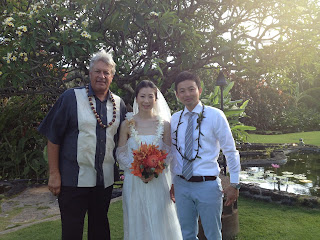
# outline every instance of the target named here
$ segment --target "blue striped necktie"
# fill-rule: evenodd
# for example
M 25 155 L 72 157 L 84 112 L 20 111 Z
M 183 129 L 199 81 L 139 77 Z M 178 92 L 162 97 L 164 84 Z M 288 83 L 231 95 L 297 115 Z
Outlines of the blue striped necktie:
M 188 115 L 189 115 L 187 129 L 186 127 L 185 140 L 185 155 L 187 159 L 184 159 L 183 157 L 183 164 L 182 175 L 183 175 L 185 179 L 189 180 L 192 176 L 193 171 L 192 166 L 192 162 L 188 160 L 191 160 L 193 156 L 193 129 L 193 117 L 194 117 L 196 113 L 192 112 L 189 112 Z

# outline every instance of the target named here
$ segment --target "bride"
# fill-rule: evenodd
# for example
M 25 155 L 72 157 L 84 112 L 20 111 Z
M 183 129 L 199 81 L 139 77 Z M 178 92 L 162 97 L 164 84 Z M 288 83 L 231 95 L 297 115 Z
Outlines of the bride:
M 170 154 L 171 137 L 170 132 L 170 110 L 164 98 L 152 81 L 144 80 L 138 84 L 135 93 L 135 102 L 133 108 L 133 113 L 128 113 L 126 120 L 121 124 L 119 143 L 116 154 L 120 165 L 120 169 L 124 169 L 123 200 L 124 240 L 177 240 L 182 239 L 180 227 L 176 212 L 176 208 L 173 202 L 171 201 L 169 192 L 171 184 L 170 161 L 172 158 Z M 158 145 L 160 150 L 164 150 L 169 153 L 165 161 L 168 166 L 157 178 L 153 176 L 146 178 L 133 175 L 130 168 L 133 161 L 133 156 L 132 151 L 138 149 L 141 143 Z

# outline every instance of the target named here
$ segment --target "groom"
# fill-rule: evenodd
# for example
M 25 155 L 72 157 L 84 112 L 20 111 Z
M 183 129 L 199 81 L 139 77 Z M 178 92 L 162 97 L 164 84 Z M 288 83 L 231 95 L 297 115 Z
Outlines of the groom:
M 172 170 L 174 177 L 173 184 L 170 192 L 172 200 L 176 202 L 178 215 L 184 240 L 192 240 L 197 239 L 198 229 L 198 217 L 200 216 L 205 235 L 208 240 L 213 240 L 222 239 L 221 228 L 222 226 L 221 221 L 223 198 L 223 194 L 227 195 L 226 205 L 229 205 L 236 201 L 239 195 L 239 184 L 240 158 L 227 120 L 223 112 L 218 109 L 208 106 L 203 105 L 199 99 L 202 91 L 199 77 L 191 72 L 185 71 L 177 76 L 175 80 L 175 87 L 176 95 L 181 102 L 185 105 L 184 109 L 174 114 L 171 119 L 171 124 L 172 142 L 175 156 L 172 165 Z M 221 147 L 226 158 L 230 174 L 230 180 L 231 184 L 223 192 L 219 176 L 220 169 L 217 161 Z

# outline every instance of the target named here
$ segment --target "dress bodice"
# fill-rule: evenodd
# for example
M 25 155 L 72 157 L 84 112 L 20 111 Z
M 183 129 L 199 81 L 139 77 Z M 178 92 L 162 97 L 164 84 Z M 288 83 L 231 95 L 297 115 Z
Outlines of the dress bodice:
M 135 121 L 133 115 L 134 114 L 127 114 L 127 116 L 126 117 L 129 123 L 130 132 L 130 136 L 127 142 L 128 147 L 132 149 L 137 149 L 141 144 L 142 143 L 150 144 L 159 145 L 162 143 L 162 138 L 164 130 L 163 124 L 164 126 L 164 124 L 163 120 L 159 117 L 158 118 L 158 123 L 156 127 L 156 134 L 150 135 L 140 135 L 138 131 L 136 130 L 135 125 Z
M 134 150 L 136 149 L 140 146 L 140 142 L 139 144 L 140 140 L 142 144 L 152 144 L 161 145 L 159 146 L 161 149 L 162 145 L 162 140 L 158 141 L 155 140 L 157 140 L 157 136 L 155 135 L 138 135 L 139 137 L 139 142 L 133 137 L 129 137 L 128 142 L 127 140 L 128 150 Z
M 128 113 L 126 117 L 128 122 L 130 131 L 130 135 L 125 146 L 117 148 L 117 158 L 121 169 L 128 172 L 130 168 L 133 161 L 133 155 L 131 151 L 136 150 L 140 147 L 141 143 L 144 144 L 153 144 L 159 146 L 158 150 L 166 150 L 166 153 L 170 151 L 170 147 L 163 143 L 162 137 L 164 130 L 164 121 L 158 116 L 158 123 L 156 127 L 156 134 L 150 135 L 139 135 L 139 132 L 135 128 L 135 121 L 132 113 Z M 167 157 L 166 162 L 170 161 L 170 157 Z

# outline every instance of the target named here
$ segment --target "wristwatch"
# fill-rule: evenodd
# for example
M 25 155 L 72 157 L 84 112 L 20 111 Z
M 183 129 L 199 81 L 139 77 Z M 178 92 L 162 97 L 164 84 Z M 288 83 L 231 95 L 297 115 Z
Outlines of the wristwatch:
M 231 186 L 236 189 L 239 190 L 241 186 L 240 184 L 234 183 L 230 183 L 230 187 Z

